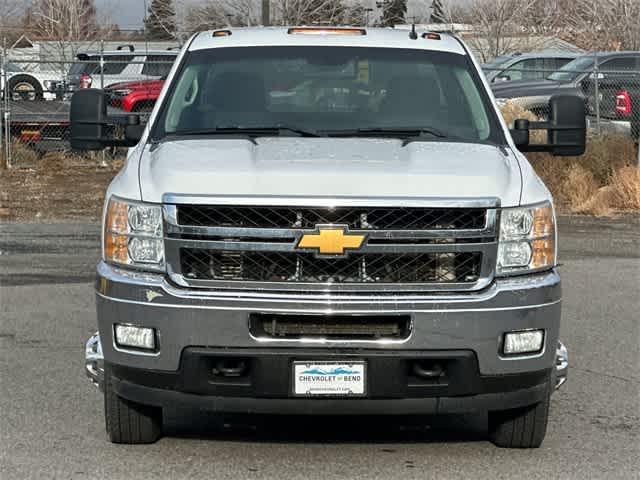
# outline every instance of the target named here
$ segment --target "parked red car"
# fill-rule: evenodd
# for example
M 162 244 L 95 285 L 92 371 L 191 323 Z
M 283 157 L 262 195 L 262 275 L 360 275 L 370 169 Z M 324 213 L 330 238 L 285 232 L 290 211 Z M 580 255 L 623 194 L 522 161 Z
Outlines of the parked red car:
M 159 96 L 165 81 L 164 79 L 126 82 L 118 83 L 107 86 L 105 90 L 109 97 L 110 105 L 128 112 L 150 112 Z

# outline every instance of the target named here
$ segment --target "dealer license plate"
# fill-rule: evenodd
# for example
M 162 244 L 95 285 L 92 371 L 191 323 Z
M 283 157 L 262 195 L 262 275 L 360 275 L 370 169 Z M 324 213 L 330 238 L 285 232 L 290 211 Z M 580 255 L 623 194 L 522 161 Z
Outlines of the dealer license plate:
M 363 396 L 366 392 L 366 362 L 347 362 L 343 363 L 329 362 L 293 362 L 293 369 L 294 383 L 293 381 L 294 394 L 300 396 Z

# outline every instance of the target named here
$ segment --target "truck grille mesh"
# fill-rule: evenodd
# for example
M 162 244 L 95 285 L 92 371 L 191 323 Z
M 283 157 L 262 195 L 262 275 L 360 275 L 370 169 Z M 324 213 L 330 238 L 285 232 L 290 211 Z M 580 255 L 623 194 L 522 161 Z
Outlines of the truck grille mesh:
M 466 208 L 447 209 L 439 208 L 374 208 L 340 207 L 331 209 L 325 208 L 254 207 L 214 206 L 190 206 L 178 206 L 178 224 L 193 226 L 252 228 L 293 228 L 312 229 L 319 224 L 335 224 L 346 225 L 354 229 L 388 230 L 479 229 L 485 227 L 486 209 Z
M 482 256 L 480 252 L 448 253 L 374 253 L 352 254 L 345 258 L 316 258 L 313 253 L 293 252 L 245 252 L 182 248 L 180 254 L 182 275 L 187 279 L 233 281 L 323 283 L 463 283 L 477 282 L 480 275 Z

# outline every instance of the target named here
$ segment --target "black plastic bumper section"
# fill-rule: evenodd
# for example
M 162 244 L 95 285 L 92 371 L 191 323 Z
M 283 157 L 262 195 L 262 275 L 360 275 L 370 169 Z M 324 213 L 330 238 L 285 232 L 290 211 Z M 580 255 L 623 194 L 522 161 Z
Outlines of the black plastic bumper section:
M 471 351 L 401 351 L 335 350 L 328 356 L 326 350 L 298 349 L 223 350 L 204 348 L 188 348 L 183 351 L 180 370 L 176 372 L 163 372 L 138 369 L 117 365 L 110 365 L 115 387 L 119 395 L 141 403 L 162 406 L 192 406 L 197 408 L 228 412 L 324 414 L 391 413 L 406 414 L 460 412 L 512 408 L 532 404 L 541 400 L 549 389 L 550 370 L 500 376 L 480 376 L 475 354 Z M 294 398 L 292 391 L 292 361 L 333 361 L 364 360 L 367 364 L 367 398 L 332 399 L 328 398 Z

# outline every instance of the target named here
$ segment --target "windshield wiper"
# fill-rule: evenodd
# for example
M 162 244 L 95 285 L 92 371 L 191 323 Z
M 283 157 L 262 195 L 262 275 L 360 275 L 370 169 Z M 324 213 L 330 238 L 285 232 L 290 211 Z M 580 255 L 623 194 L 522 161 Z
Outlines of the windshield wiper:
M 218 135 L 222 136 L 229 135 L 233 136 L 238 135 L 249 137 L 254 144 L 254 137 L 269 135 L 285 136 L 286 133 L 292 133 L 297 136 L 312 137 L 321 137 L 326 136 L 314 130 L 285 125 L 277 125 L 275 126 L 222 126 L 213 128 L 188 130 L 172 132 L 169 135 L 176 136 L 197 136 Z
M 329 136 L 346 137 L 369 136 L 379 136 L 397 138 L 404 139 L 403 146 L 413 141 L 419 141 L 429 137 L 442 138 L 450 137 L 444 132 L 438 129 L 431 127 L 371 127 L 369 128 L 362 128 L 351 130 L 341 130 L 326 132 Z

